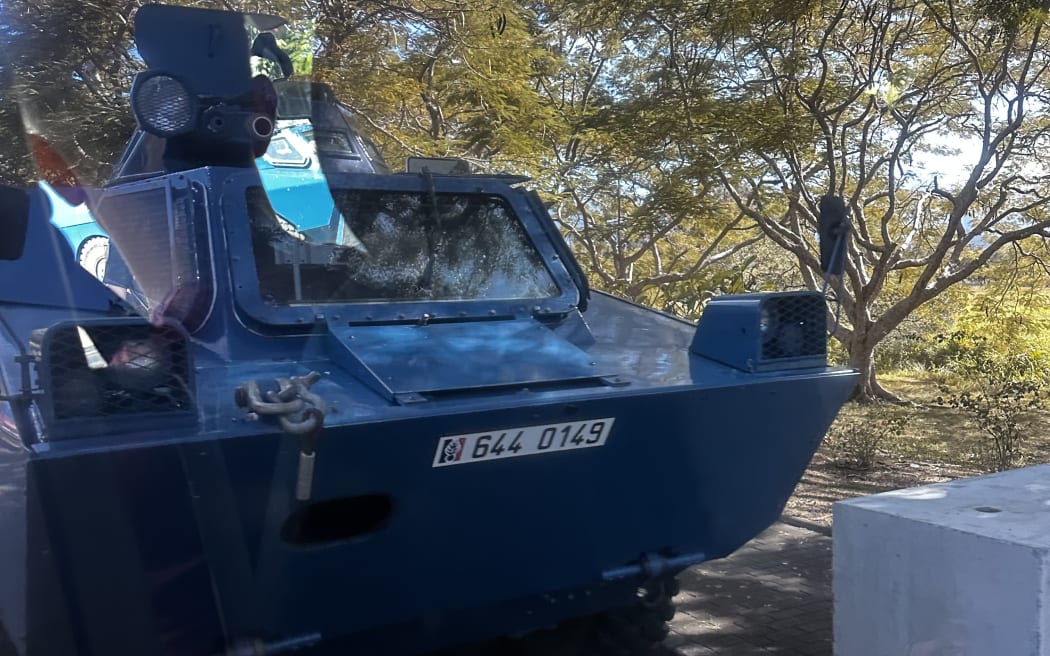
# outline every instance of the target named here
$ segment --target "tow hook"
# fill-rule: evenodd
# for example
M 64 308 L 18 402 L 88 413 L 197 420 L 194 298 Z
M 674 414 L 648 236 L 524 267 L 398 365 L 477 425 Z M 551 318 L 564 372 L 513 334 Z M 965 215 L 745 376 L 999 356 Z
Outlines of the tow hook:
M 325 401 L 309 388 L 321 378 L 320 372 L 313 371 L 306 375 L 275 379 L 279 389 L 267 391 L 265 401 L 257 382 L 253 380 L 241 384 L 235 391 L 235 400 L 238 406 L 246 409 L 258 416 L 275 416 L 283 432 L 300 438 L 300 448 L 295 489 L 296 501 L 307 501 L 311 498 L 317 443 L 324 425 L 325 413 Z

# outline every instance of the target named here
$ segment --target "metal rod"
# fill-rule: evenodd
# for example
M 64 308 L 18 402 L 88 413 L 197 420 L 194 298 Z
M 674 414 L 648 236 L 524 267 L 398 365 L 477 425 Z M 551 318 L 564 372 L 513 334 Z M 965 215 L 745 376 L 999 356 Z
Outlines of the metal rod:
M 707 560 L 706 554 L 698 552 L 667 558 L 662 556 L 647 554 L 640 563 L 606 570 L 602 574 L 603 581 L 611 581 L 629 578 L 647 578 L 660 575 L 665 572 L 670 571 L 676 572 L 691 566 Z

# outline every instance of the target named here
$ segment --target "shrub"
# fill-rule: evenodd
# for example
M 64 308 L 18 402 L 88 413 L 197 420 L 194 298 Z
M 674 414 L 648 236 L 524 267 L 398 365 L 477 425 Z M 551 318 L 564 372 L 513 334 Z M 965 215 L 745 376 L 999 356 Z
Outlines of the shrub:
M 940 404 L 959 409 L 965 412 L 983 435 L 974 443 L 974 459 L 979 466 L 988 471 L 1003 471 L 1023 465 L 1025 459 L 1024 446 L 1028 436 L 1025 418 L 1034 410 L 1042 405 L 1042 384 L 1034 381 L 1000 381 L 984 381 L 980 390 L 951 393 L 945 385 L 940 387 L 948 396 L 937 398 Z
M 1028 419 L 1032 412 L 1043 405 L 1044 393 L 1048 378 L 1045 363 L 1026 354 L 999 355 L 987 348 L 986 340 L 976 340 L 952 353 L 948 368 L 957 378 L 959 390 L 944 384 L 938 385 L 942 395 L 937 398 L 937 404 L 962 410 L 982 434 L 974 445 L 974 461 L 987 471 L 1003 471 L 1022 465 L 1025 458 L 1024 447 L 1028 437 Z M 964 340 L 954 340 L 958 346 Z
M 867 471 L 874 468 L 879 450 L 887 438 L 900 432 L 907 422 L 906 417 L 898 416 L 874 421 L 863 419 L 837 419 L 830 430 L 826 440 L 834 463 L 838 466 Z

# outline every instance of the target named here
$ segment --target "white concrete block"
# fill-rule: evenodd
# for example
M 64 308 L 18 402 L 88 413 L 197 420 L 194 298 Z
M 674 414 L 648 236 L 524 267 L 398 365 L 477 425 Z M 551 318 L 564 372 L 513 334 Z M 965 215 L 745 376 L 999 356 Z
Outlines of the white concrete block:
M 1050 656 L 1050 464 L 997 474 L 891 492 L 835 503 L 833 538 L 834 654 L 840 656 Z

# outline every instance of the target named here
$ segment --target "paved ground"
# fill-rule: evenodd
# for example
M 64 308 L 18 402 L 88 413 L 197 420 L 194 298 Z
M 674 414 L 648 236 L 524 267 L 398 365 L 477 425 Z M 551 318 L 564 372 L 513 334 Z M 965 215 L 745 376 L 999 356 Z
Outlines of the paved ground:
M 728 558 L 692 568 L 679 577 L 682 591 L 676 599 L 678 613 L 672 623 L 672 634 L 665 644 L 683 656 L 742 656 L 778 654 L 784 656 L 831 656 L 831 538 L 809 529 L 778 523 Z

